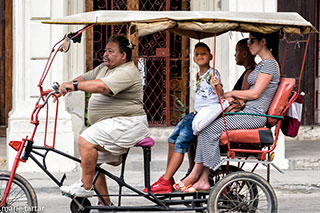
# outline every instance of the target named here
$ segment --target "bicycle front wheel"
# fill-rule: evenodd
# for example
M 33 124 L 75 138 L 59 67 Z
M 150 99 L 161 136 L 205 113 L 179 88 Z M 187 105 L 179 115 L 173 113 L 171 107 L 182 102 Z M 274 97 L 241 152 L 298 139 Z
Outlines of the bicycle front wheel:
M 38 207 L 37 198 L 34 190 L 30 183 L 24 178 L 20 175 L 16 174 L 13 180 L 9 194 L 6 200 L 6 202 L 5 206 L 0 207 L 0 211 L 1 213 L 14 212 L 21 212 L 34 213 L 38 212 Z M 0 171 L 0 202 L 1 204 L 4 194 L 5 190 L 10 178 L 10 172 L 8 171 Z

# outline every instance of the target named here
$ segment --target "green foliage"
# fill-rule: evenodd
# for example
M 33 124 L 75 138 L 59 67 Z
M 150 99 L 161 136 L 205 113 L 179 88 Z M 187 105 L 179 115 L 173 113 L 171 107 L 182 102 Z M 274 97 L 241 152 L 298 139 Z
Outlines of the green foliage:
M 181 120 L 186 114 L 187 108 L 181 101 L 178 97 L 172 94 L 169 96 L 173 97 L 178 104 L 177 110 L 181 113 L 180 114 L 179 116 Z
M 89 123 L 88 116 L 88 103 L 91 96 L 91 93 L 85 93 L 85 112 L 84 116 L 85 120 L 85 126 L 89 127 L 91 124 Z

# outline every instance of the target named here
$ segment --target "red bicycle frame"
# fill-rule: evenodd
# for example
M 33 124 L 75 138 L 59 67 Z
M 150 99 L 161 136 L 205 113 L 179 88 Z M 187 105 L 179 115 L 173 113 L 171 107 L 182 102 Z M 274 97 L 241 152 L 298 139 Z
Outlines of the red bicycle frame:
M 71 38 L 66 36 L 55 44 L 52 49 L 50 53 L 46 64 L 41 77 L 39 81 L 38 86 L 40 91 L 40 95 L 36 103 L 31 115 L 30 123 L 34 125 L 34 129 L 30 138 L 27 136 L 20 141 L 10 141 L 9 144 L 12 148 L 16 150 L 17 152 L 14 162 L 12 166 L 10 178 L 7 185 L 1 202 L 0 207 L 5 206 L 15 174 L 20 162 L 26 162 L 29 156 L 32 146 L 34 142 L 34 137 L 38 126 L 40 122 L 38 116 L 42 108 L 46 106 L 46 119 L 45 126 L 44 143 L 44 147 L 51 148 L 55 147 L 56 132 L 58 111 L 59 102 L 58 95 L 59 92 L 57 87 L 56 90 L 43 90 L 43 83 L 49 71 L 53 61 L 59 51 L 61 51 L 64 44 L 65 39 L 68 39 L 68 42 L 82 33 L 86 30 L 95 25 L 93 24 L 84 28 L 73 34 Z M 50 146 L 47 142 L 48 117 L 49 109 L 48 100 L 53 95 L 56 105 L 54 124 L 53 137 L 52 143 Z M 22 154 L 24 150 L 24 154 Z

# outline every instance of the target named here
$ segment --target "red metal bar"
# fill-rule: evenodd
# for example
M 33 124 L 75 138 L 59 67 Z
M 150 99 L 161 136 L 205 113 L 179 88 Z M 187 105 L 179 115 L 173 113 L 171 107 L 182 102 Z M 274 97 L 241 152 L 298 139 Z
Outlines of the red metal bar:
M 58 44 L 64 40 L 64 38 L 62 39 L 55 44 L 52 49 L 50 53 L 47 61 L 43 72 L 41 77 L 40 78 L 38 85 L 39 86 L 43 84 L 44 79 L 44 75 L 49 63 L 51 57 L 53 52 L 54 52 L 55 48 Z
M 52 146 L 49 146 L 48 147 L 54 148 L 55 146 L 56 132 L 57 124 L 58 110 L 58 102 L 59 104 L 58 99 L 58 97 L 56 97 L 56 109 L 55 122 L 54 126 L 53 141 Z M 45 143 L 45 146 L 47 146 L 47 145 Z
M 45 79 L 51 66 L 53 61 L 56 56 L 56 55 L 63 45 L 62 43 L 61 45 L 60 43 L 65 39 L 63 38 L 55 44 L 50 53 L 45 67 L 39 82 L 38 85 L 39 86 L 43 84 L 43 82 Z M 92 24 L 88 26 L 81 30 L 76 34 L 69 39 L 71 40 L 88 29 L 94 26 L 96 24 Z M 58 48 L 55 51 L 55 47 L 59 44 Z M 52 57 L 52 53 L 54 52 L 54 54 Z
M 225 115 L 222 104 L 222 101 L 217 89 L 215 85 L 215 90 L 218 97 L 219 101 L 222 111 L 222 117 L 223 119 L 226 132 L 228 141 L 228 150 L 230 150 L 230 144 L 228 132 L 227 126 L 225 118 Z M 215 74 L 215 66 L 216 50 L 216 34 L 214 34 L 214 48 L 213 65 L 213 77 Z
M 300 88 L 302 75 L 305 63 L 306 57 L 308 46 L 310 39 L 311 33 L 308 34 L 308 38 L 307 40 L 305 49 L 304 54 L 302 65 L 300 72 L 298 87 L 298 89 L 297 93 L 299 94 L 300 92 Z
M 310 39 L 311 33 L 309 33 L 308 36 L 307 40 L 300 40 L 288 41 L 286 38 L 286 45 L 282 61 L 280 73 L 283 69 L 286 56 L 289 45 L 290 44 L 306 43 L 305 52 L 304 50 L 304 55 L 302 63 L 302 66 L 300 71 L 298 87 L 298 95 L 300 92 L 301 79 L 305 63 L 306 57 L 308 46 Z
M 39 125 L 38 114 L 41 108 L 37 108 L 36 117 L 36 122 L 33 123 L 35 126 L 31 137 L 30 140 L 33 140 L 38 126 Z
M 165 89 L 166 93 L 166 99 L 167 101 L 165 102 L 166 108 L 165 112 L 166 116 L 166 125 L 169 126 L 170 124 L 170 68 L 170 56 L 165 56 L 166 66 L 165 64 L 166 70 L 166 75 L 165 79 L 166 85 Z M 166 48 L 170 48 L 170 34 L 167 30 L 166 35 Z
M 292 44 L 303 43 L 308 42 L 308 38 L 307 40 L 298 40 L 290 41 L 286 40 L 286 41 L 288 44 Z M 310 34 L 309 33 L 309 35 L 310 35 Z
M 213 75 L 214 77 L 215 73 L 215 69 L 216 55 L 216 34 L 214 34 L 214 49 L 213 54 L 214 52 L 213 59 L 213 72 L 214 70 Z
M 47 136 L 48 121 L 49 106 L 49 103 L 47 103 L 46 108 L 46 119 L 45 124 L 44 139 L 44 146 L 46 144 Z
M 38 109 L 38 105 L 36 105 L 33 111 L 31 116 L 30 123 L 34 124 L 38 124 L 39 122 L 35 120 L 34 121 L 34 116 L 36 112 L 39 108 Z
M 57 122 L 58 112 L 59 100 L 57 95 L 54 95 L 54 97 L 56 101 L 56 107 L 55 118 L 54 125 L 53 136 L 52 143 L 51 145 L 47 144 L 47 142 L 46 138 L 44 140 L 44 146 L 50 148 L 54 148 L 55 146 L 56 132 Z M 47 111 L 46 124 L 45 133 L 45 137 L 46 137 L 47 133 L 47 129 L 48 115 L 48 109 Z
M 36 132 L 37 128 L 39 124 L 38 115 L 42 107 L 42 105 L 37 103 L 31 115 L 31 120 L 30 122 L 35 125 L 32 135 L 30 139 L 26 138 L 22 139 L 22 143 L 21 143 L 13 164 L 10 177 L 0 204 L 0 206 L 5 206 L 6 204 L 6 200 L 9 194 L 14 177 L 18 166 L 20 161 L 24 161 L 20 158 L 26 142 L 27 141 L 33 141 L 34 136 Z M 62 46 L 62 43 L 55 51 L 55 47 L 65 39 L 62 39 L 55 44 L 50 53 L 46 64 L 41 77 L 39 81 L 38 86 L 40 90 L 41 99 L 44 100 L 44 97 L 49 94 L 49 91 L 43 91 L 42 86 L 44 80 L 45 80 L 54 58 Z M 54 95 L 56 99 L 56 108 L 55 123 L 54 127 L 53 144 L 52 146 L 48 146 L 46 143 L 47 126 L 48 120 L 48 104 L 47 107 L 46 117 L 45 138 L 45 143 L 44 141 L 45 146 L 53 148 L 55 144 L 56 127 L 57 123 L 58 107 L 58 96 Z M 93 24 L 83 29 L 76 34 L 71 39 L 77 36 L 81 33 L 93 26 L 95 25 Z M 52 56 L 53 51 L 54 55 Z
M 283 58 L 281 65 L 281 68 L 280 73 L 283 71 L 284 65 L 285 60 L 287 52 L 289 45 L 289 43 L 286 39 L 286 44 L 284 53 Z
M 0 206 L 5 206 L 7 197 L 8 197 L 11 187 L 16 171 L 17 167 L 18 167 L 19 163 L 21 160 L 20 158 L 24 147 L 26 142 L 28 139 L 26 138 L 21 140 L 23 141 L 22 142 L 19 148 L 19 150 L 16 155 L 15 160 L 12 167 L 10 178 L 7 185 L 3 196 L 2 199 Z

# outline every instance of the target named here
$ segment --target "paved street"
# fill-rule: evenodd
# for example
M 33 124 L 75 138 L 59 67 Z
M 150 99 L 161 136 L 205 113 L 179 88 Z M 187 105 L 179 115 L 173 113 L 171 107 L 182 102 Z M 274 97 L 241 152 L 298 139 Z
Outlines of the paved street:
M 300 174 L 295 172 L 287 172 L 287 174 L 276 174 L 275 170 L 273 176 L 276 176 L 274 180 L 272 180 L 277 195 L 279 208 L 279 213 L 313 213 L 320 212 L 320 193 L 319 186 L 320 188 L 320 183 L 313 185 L 309 183 L 305 184 L 300 183 L 285 185 L 280 185 L 277 179 L 282 176 L 286 178 L 290 179 L 290 176 L 297 174 L 300 176 Z M 58 189 L 51 189 L 50 193 L 39 190 L 38 196 L 39 206 L 45 210 L 44 212 L 52 213 L 61 212 L 69 212 L 69 207 L 71 199 L 62 196 Z M 320 177 L 320 171 L 309 171 L 300 173 L 303 174 L 313 176 Z M 134 202 L 139 205 L 139 204 L 143 205 L 147 202 L 144 200 L 135 198 L 134 201 L 126 199 L 126 202 L 130 203 Z M 136 187 L 142 188 L 142 182 Z M 133 177 L 137 177 L 138 172 L 133 175 Z M 96 200 L 91 203 L 95 204 Z M 134 173 L 130 172 L 130 176 Z M 136 178 L 132 181 L 138 184 L 135 182 Z M 116 199 L 113 199 L 115 203 L 116 203 Z M 109 187 L 112 188 L 112 185 Z M 280 179 L 284 179 L 283 177 Z
M 316 213 L 320 212 L 320 193 L 312 193 L 308 194 L 302 193 L 284 193 L 276 192 L 278 197 L 279 207 L 279 213 Z M 70 199 L 66 198 L 62 196 L 58 193 L 51 194 L 43 193 L 39 193 L 38 196 L 39 203 L 39 207 L 43 207 L 45 213 L 55 213 L 59 212 L 60 213 L 69 212 Z
M 289 141 L 288 143 L 286 154 L 290 159 L 290 163 L 291 167 L 283 175 L 275 170 L 271 170 L 271 184 L 277 195 L 279 208 L 279 212 L 290 213 L 312 212 L 313 213 L 320 212 L 320 169 L 318 164 L 319 160 L 317 159 L 320 153 L 320 143 L 313 141 Z M 70 198 L 62 196 L 58 188 L 44 173 L 19 173 L 23 176 L 32 184 L 36 191 L 38 199 L 39 209 L 46 213 L 69 212 Z M 126 169 L 126 181 L 135 187 L 141 189 L 143 189 L 142 153 L 140 148 L 133 148 L 128 157 Z M 151 166 L 152 168 L 151 181 L 153 182 L 162 175 L 166 165 L 166 160 L 167 144 L 164 142 L 158 142 L 153 149 Z M 67 177 L 64 184 L 70 184 L 80 179 L 80 172 L 78 168 L 78 171 L 66 173 Z M 179 171 L 176 175 L 176 179 L 182 178 L 188 167 L 186 160 Z M 146 201 L 141 199 L 126 198 L 123 202 L 128 202 L 129 204 L 133 202 L 137 205 L 146 203 Z M 118 174 L 120 169 L 119 167 L 106 166 L 107 170 Z M 111 193 L 116 193 L 117 189 L 115 183 L 111 181 L 109 185 Z M 262 168 L 256 172 L 264 175 L 266 171 Z M 62 177 L 62 173 L 54 173 L 58 178 Z M 303 146 L 307 147 L 302 151 L 297 148 Z M 91 200 L 92 204 L 96 204 L 96 200 Z M 114 197 L 112 202 L 117 203 L 117 201 Z M 3 151 L 3 144 L 0 148 Z

